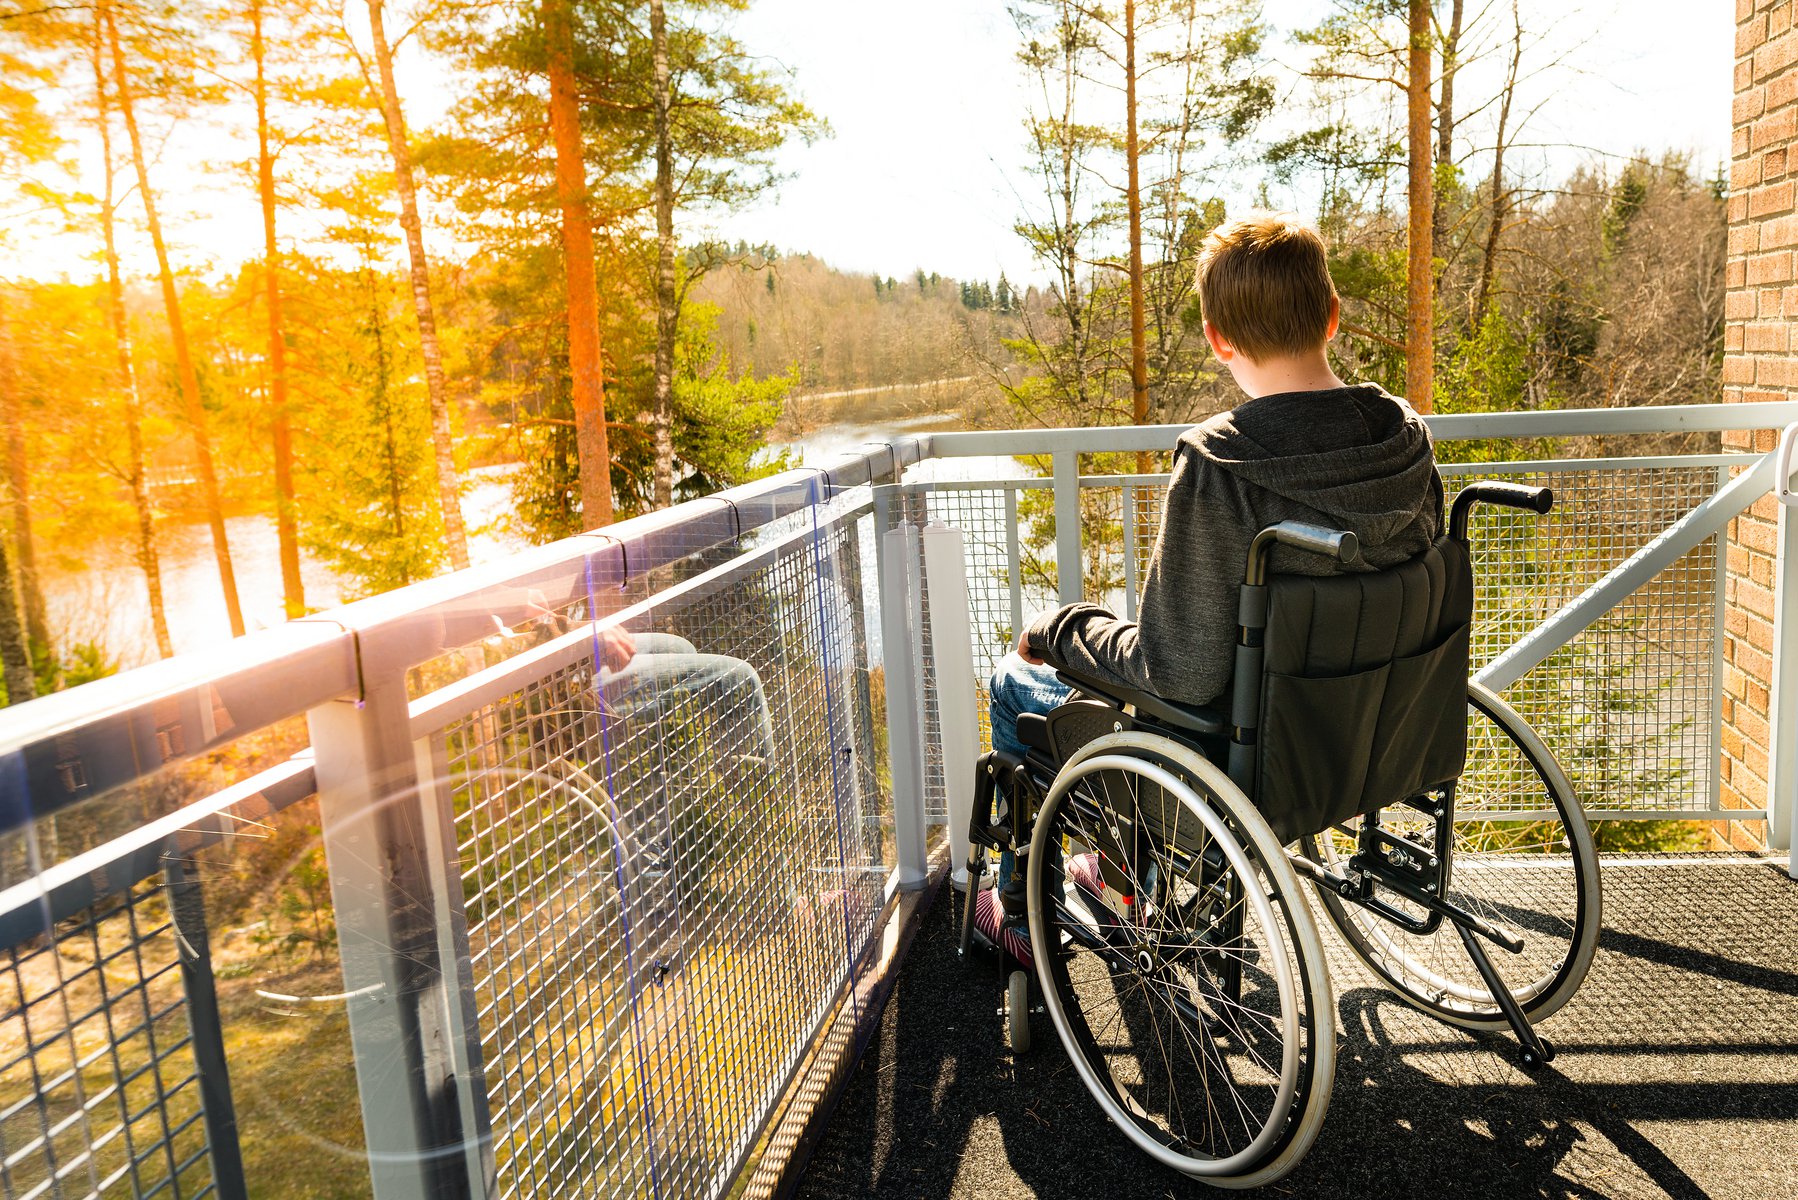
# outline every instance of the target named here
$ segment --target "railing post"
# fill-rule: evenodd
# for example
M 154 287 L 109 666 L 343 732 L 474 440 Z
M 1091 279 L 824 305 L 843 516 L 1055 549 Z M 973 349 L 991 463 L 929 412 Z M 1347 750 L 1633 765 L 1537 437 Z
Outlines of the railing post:
M 1771 848 L 1790 851 L 1798 837 L 1798 739 L 1798 665 L 1791 661 L 1798 652 L 1798 522 L 1792 508 L 1781 503 L 1778 509 L 1775 613 L 1769 709 L 1768 837 Z M 1788 867 L 1793 878 L 1798 878 L 1798 856 Z
M 1052 456 L 1057 569 L 1059 600 L 1064 605 L 1079 602 L 1083 597 L 1082 547 L 1079 496 L 1079 455 L 1077 451 L 1059 451 Z
M 460 980 L 444 971 L 441 930 L 446 889 L 460 884 L 443 876 L 443 863 L 455 861 L 446 812 L 418 776 L 403 669 L 366 676 L 361 701 L 333 701 L 308 712 L 324 837 L 371 1177 L 376 1200 L 423 1200 L 474 1196 L 471 1156 L 481 1152 L 465 1122 L 465 1104 L 481 1091 L 476 1080 L 459 1078 Z
M 165 860 L 164 875 L 172 924 L 177 937 L 177 947 L 209 1156 L 214 1194 L 227 1200 L 248 1197 L 248 1192 L 223 1040 L 221 1019 L 210 957 L 209 938 L 199 877 L 191 861 L 172 858 Z
M 935 687 L 951 869 L 958 884 L 965 883 L 969 824 L 972 812 L 979 734 L 964 537 L 962 529 L 935 523 L 922 531 L 923 559 L 931 601 L 929 613 Z
M 920 668 L 922 645 L 922 609 L 919 532 L 907 519 L 897 485 L 874 488 L 876 524 L 879 531 L 877 555 L 888 741 L 899 885 L 904 890 L 922 889 L 929 874 L 924 799 L 923 740 L 924 712 Z

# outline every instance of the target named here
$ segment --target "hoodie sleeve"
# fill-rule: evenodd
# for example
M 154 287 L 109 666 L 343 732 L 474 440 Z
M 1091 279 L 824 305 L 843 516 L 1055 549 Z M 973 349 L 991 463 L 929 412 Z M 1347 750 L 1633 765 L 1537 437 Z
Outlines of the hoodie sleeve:
M 1037 618 L 1026 631 L 1027 644 L 1050 662 L 1178 702 L 1207 704 L 1223 691 L 1232 673 L 1236 604 L 1251 528 L 1259 528 L 1228 476 L 1206 461 L 1190 446 L 1182 443 L 1177 453 L 1161 527 L 1149 563 L 1139 606 L 1141 622 L 1123 621 L 1094 604 L 1073 604 Z

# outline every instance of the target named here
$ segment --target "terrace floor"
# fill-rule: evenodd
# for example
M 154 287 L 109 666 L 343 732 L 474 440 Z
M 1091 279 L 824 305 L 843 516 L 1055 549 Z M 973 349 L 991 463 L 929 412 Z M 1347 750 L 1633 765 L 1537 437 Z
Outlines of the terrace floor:
M 1396 1001 L 1327 931 L 1341 1027 L 1334 1098 L 1321 1137 L 1296 1172 L 1266 1192 L 1307 1197 L 1715 1197 L 1719 1200 L 1787 1200 L 1798 1192 L 1798 888 L 1780 861 L 1725 855 L 1608 857 L 1603 863 L 1605 925 L 1597 958 L 1579 996 L 1542 1027 L 1560 1049 L 1554 1064 L 1536 1076 L 1518 1069 L 1509 1037 L 1474 1036 L 1438 1023 Z M 981 958 L 964 968 L 955 956 L 954 893 L 943 887 L 918 936 L 871 1042 L 798 1187 L 800 1197 L 1151 1197 L 1220 1194 L 1153 1164 L 1112 1128 L 1080 1085 L 1045 1016 L 1037 1015 L 1035 1050 L 1015 1063 L 1005 1045 L 995 960 Z

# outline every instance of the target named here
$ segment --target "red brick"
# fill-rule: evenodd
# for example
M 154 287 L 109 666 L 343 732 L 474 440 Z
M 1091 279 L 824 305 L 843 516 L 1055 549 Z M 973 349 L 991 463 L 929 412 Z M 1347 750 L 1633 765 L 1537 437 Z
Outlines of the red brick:
M 1782 315 L 1788 317 L 1798 316 L 1798 287 L 1787 287 L 1784 292 L 1783 296 Z
M 1747 126 L 1735 127 L 1732 133 L 1731 146 L 1731 158 L 1740 158 L 1749 153 L 1753 147 L 1751 143 L 1751 127 Z
M 1735 53 L 1738 58 L 1752 53 L 1765 42 L 1767 35 L 1767 18 L 1763 15 L 1755 15 L 1749 20 L 1738 25 L 1735 40 Z
M 1763 87 L 1765 109 L 1769 110 L 1792 103 L 1798 96 L 1798 77 L 1788 72 L 1771 80 Z
M 1754 122 L 1751 127 L 1752 131 L 1751 146 L 1755 150 L 1784 145 L 1789 142 L 1798 126 L 1797 114 L 1791 107 L 1781 107 L 1768 113 Z M 1798 44 L 1798 39 L 1792 40 Z
M 1738 789 L 1738 793 L 1745 802 L 1744 807 L 1760 808 L 1765 806 L 1766 789 L 1764 779 L 1749 775 L 1745 772 L 1738 772 L 1734 781 Z
M 1784 322 L 1756 322 L 1745 326 L 1745 350 L 1751 353 L 1785 352 L 1789 347 L 1789 328 Z M 1789 258 L 1783 268 L 1789 273 L 1790 263 Z
M 1726 287 L 1743 287 L 1746 282 L 1746 263 L 1740 259 L 1731 261 L 1726 264 Z M 1745 198 L 1732 198 L 1732 207 L 1739 199 L 1745 206 Z
M 1749 213 L 1751 217 L 1763 217 L 1772 214 L 1789 212 L 1793 209 L 1794 191 L 1794 182 L 1789 180 L 1755 187 L 1749 191 Z M 1798 110 L 1787 110 L 1797 114 Z
M 1756 782 L 1762 785 L 1762 793 L 1764 797 L 1764 781 L 1768 772 L 1768 759 L 1765 749 L 1751 740 L 1745 741 L 1741 762 L 1743 767 L 1754 776 L 1753 780 L 1740 780 L 1740 784 L 1745 795 L 1754 795 Z
M 1747 259 L 1745 283 L 1757 286 L 1768 284 L 1784 283 L 1792 279 L 1792 256 L 1790 251 L 1776 251 L 1771 253 L 1761 254 Z M 1784 349 L 1783 340 L 1779 348 Z
M 1766 357 L 1753 360 L 1755 368 L 1755 378 L 1754 382 L 1762 386 L 1788 388 L 1798 385 L 1798 360 L 1785 357 Z
M 1779 4 L 1770 8 L 1767 14 L 1767 32 L 1769 37 L 1779 34 L 1791 27 L 1792 21 L 1792 9 L 1790 4 Z
M 1740 320 L 1752 318 L 1758 314 L 1757 293 L 1745 291 L 1729 292 L 1726 297 L 1725 317 L 1730 320 Z M 1730 231 L 1733 240 L 1735 231 Z M 1737 253 L 1732 247 L 1731 253 Z
M 1746 621 L 1746 636 L 1742 639 L 1746 644 L 1769 654 L 1773 651 L 1774 636 L 1774 627 L 1770 619 L 1764 619 L 1749 612 Z M 1761 562 L 1765 563 L 1769 561 L 1761 558 Z
M 1775 37 L 1771 37 L 1753 53 L 1755 79 L 1762 80 L 1774 75 L 1791 65 L 1798 57 L 1798 41 L 1789 30 Z
M 1763 180 L 1771 182 L 1784 176 L 1787 169 L 1788 154 L 1786 146 L 1778 146 L 1767 151 L 1761 161 L 1761 175 Z
M 1744 57 L 1738 59 L 1735 70 L 1735 91 L 1740 91 L 1752 85 L 1753 81 L 1753 66 L 1751 58 Z
M 1736 662 L 1745 672 L 1756 678 L 1771 679 L 1771 658 L 1745 642 L 1737 641 L 1734 645 Z
M 1750 682 L 1746 695 L 1746 700 L 1757 712 L 1766 713 L 1770 711 L 1770 696 L 1769 689 L 1760 682 Z
M 1783 288 L 1766 288 L 1754 293 L 1757 299 L 1757 316 L 1763 319 L 1777 320 L 1783 316 Z
M 1720 740 L 1723 751 L 1732 757 L 1739 758 L 1742 752 L 1743 742 L 1741 733 L 1733 728 L 1725 727 L 1721 732 Z
M 1754 12 L 1756 0 L 1736 0 L 1736 20 L 1738 24 L 1747 20 Z
M 1768 88 L 1759 87 L 1748 90 L 1736 96 L 1732 104 L 1732 124 L 1739 125 L 1752 121 L 1765 113 L 1768 105 Z
M 1725 335 L 1725 350 L 1731 352 L 1740 352 L 1743 345 L 1743 326 L 1736 324 L 1726 326 Z
M 1730 188 L 1737 191 L 1752 188 L 1762 182 L 1762 173 L 1763 158 L 1745 158 L 1732 163 L 1730 170 Z
M 1723 364 L 1721 376 L 1724 384 L 1739 383 L 1752 383 L 1756 381 L 1756 361 L 1742 356 L 1727 356 Z

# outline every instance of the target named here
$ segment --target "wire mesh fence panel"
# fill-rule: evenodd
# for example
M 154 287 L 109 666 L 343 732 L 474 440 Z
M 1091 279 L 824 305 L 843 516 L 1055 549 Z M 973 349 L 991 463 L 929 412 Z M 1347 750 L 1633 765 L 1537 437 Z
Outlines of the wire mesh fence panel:
M 1722 618 L 1717 539 L 1712 537 L 1668 566 L 1503 693 L 1551 747 L 1587 808 L 1598 810 L 1706 810 L 1713 807 L 1717 657 Z M 1469 526 L 1478 595 L 1472 659 L 1476 670 L 1513 645 L 1716 491 L 1722 481 L 1716 465 L 1572 466 L 1566 469 L 1513 471 L 1491 464 L 1447 477 L 1450 498 L 1469 477 L 1492 478 L 1554 489 L 1556 505 L 1546 516 L 1481 506 Z M 1497 779 L 1476 779 L 1483 796 L 1503 794 Z M 1518 797 L 1519 805 L 1534 806 L 1540 798 Z
M 672 586 L 631 610 L 633 652 L 625 662 L 615 635 L 597 633 L 590 649 L 450 726 L 441 742 L 451 785 L 499 1195 L 716 1195 L 730 1182 L 871 939 L 883 905 L 890 818 L 882 797 L 861 561 L 862 511 L 828 502 L 805 527 Z
M 1672 564 L 1505 692 L 1561 759 L 1585 803 L 1593 809 L 1700 812 L 1714 806 L 1717 656 L 1722 617 L 1717 539 L 1713 537 Z M 1725 468 L 1710 459 L 1652 464 L 1571 463 L 1540 469 L 1507 469 L 1504 463 L 1444 468 L 1449 499 L 1472 476 L 1553 487 L 1556 507 L 1546 516 L 1487 507 L 1477 510 L 1472 530 L 1477 588 L 1473 665 L 1476 669 L 1516 642 L 1714 492 L 1727 477 Z M 1053 578 L 1053 532 L 1027 503 L 1023 517 L 1008 523 L 1006 488 L 961 484 L 928 490 L 927 507 L 912 514 L 958 525 L 967 537 L 974 648 L 983 711 L 986 674 L 1011 646 L 1012 575 Z M 1125 615 L 1141 596 L 1165 504 L 1166 477 L 1131 477 L 1126 483 L 1088 476 L 1082 487 L 1082 576 L 1087 597 Z M 1052 597 L 1025 595 L 1024 620 L 1053 605 Z M 1501 796 L 1496 780 L 1481 780 L 1478 794 Z M 933 682 L 926 674 L 926 708 L 934 712 Z M 926 794 L 940 804 L 940 784 Z
M 179 940 L 161 878 L 151 878 L 56 925 L 51 935 L 6 949 L 0 990 L 0 1185 L 8 1197 L 166 1196 L 187 1198 L 215 1194 L 178 950 Z

